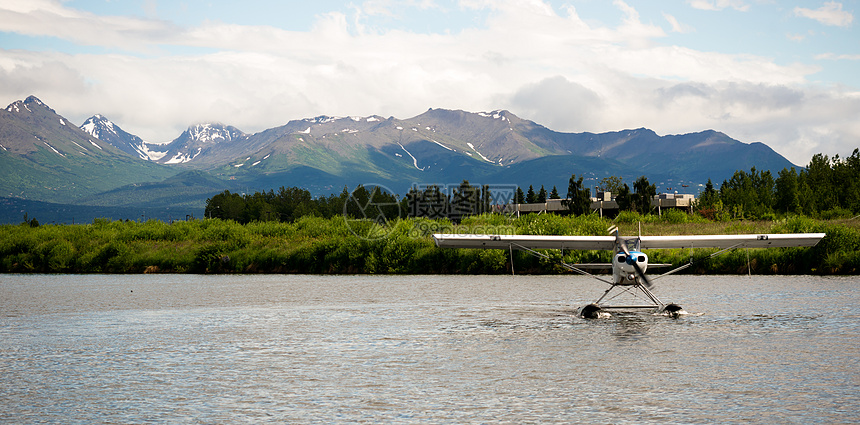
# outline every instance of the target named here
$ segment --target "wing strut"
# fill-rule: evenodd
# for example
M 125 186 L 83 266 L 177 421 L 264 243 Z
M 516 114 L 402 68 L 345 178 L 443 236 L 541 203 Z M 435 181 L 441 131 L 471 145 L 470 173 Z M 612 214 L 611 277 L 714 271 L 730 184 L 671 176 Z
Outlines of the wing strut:
M 674 269 L 653 278 L 650 280 L 656 280 L 666 276 L 670 275 L 694 265 L 694 262 L 691 257 L 690 263 L 678 267 Z M 725 248 L 710 255 L 699 261 L 700 262 L 711 258 L 721 254 L 729 250 L 735 249 L 744 243 L 739 243 L 726 248 Z
M 592 274 L 573 266 L 573 265 L 560 261 L 559 264 L 567 269 L 582 275 L 588 276 L 598 280 L 614 286 L 614 284 L 610 281 L 596 276 Z M 508 246 L 511 247 L 516 246 L 518 249 L 523 250 L 535 256 L 548 260 L 552 260 L 549 256 L 524 246 L 512 243 Z M 511 257 L 512 263 L 512 269 L 513 267 L 513 257 Z

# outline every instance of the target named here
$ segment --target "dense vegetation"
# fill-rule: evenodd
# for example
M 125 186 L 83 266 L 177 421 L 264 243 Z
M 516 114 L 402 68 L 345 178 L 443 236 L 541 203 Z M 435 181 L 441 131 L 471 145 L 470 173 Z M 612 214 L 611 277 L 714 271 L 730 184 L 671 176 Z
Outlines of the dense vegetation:
M 541 234 L 546 235 L 604 235 L 608 226 L 614 223 L 620 226 L 623 234 L 636 234 L 639 221 L 645 234 L 767 233 L 826 232 L 827 236 L 815 247 L 738 250 L 704 261 L 697 261 L 686 273 L 738 273 L 771 274 L 856 274 L 860 268 L 860 228 L 853 220 L 827 221 L 796 217 L 775 221 L 748 221 L 714 222 L 673 210 L 660 217 L 623 212 L 613 221 L 594 216 L 526 215 L 516 218 L 490 214 L 468 217 L 456 225 L 447 220 L 416 218 L 398 219 L 382 224 L 369 220 L 347 220 L 340 216 L 329 218 L 304 216 L 291 223 L 258 221 L 242 224 L 230 220 L 212 219 L 166 223 L 160 221 L 134 222 L 99 220 L 83 225 L 4 225 L 0 231 L 0 272 L 101 273 L 381 273 L 399 274 L 430 273 L 511 273 L 511 258 L 505 250 L 457 250 L 436 248 L 429 235 L 436 232 Z M 513 265 L 517 273 L 563 273 L 557 262 L 609 262 L 610 254 L 605 251 L 572 251 L 566 252 L 548 251 L 549 260 L 534 257 L 522 252 L 514 252 Z M 651 261 L 684 264 L 690 261 L 690 250 L 657 250 L 649 253 Z M 698 250 L 692 254 L 699 260 L 715 250 Z
M 492 196 L 487 186 L 475 187 L 464 181 L 459 186 L 452 189 L 450 193 L 435 185 L 429 185 L 421 189 L 413 188 L 402 199 L 396 195 L 389 193 L 377 186 L 367 188 L 360 185 L 350 192 L 346 186 L 340 195 L 332 195 L 313 198 L 308 190 L 296 187 L 282 187 L 277 191 L 260 192 L 242 195 L 225 191 L 207 200 L 204 217 L 226 219 L 244 223 L 259 221 L 270 221 L 293 222 L 305 216 L 328 218 L 343 216 L 359 219 L 375 219 L 381 216 L 388 220 L 409 217 L 448 218 L 456 222 L 465 217 L 488 211 Z
M 709 181 L 698 202 L 698 209 L 701 214 L 714 220 L 747 219 L 772 219 L 788 214 L 799 214 L 823 218 L 845 218 L 860 214 L 860 149 L 855 149 L 849 158 L 842 159 L 837 155 L 831 158 L 821 154 L 815 155 L 805 170 L 784 169 L 775 177 L 768 171 L 758 171 L 753 167 L 749 172 L 736 171 L 732 178 L 723 182 L 717 191 Z
M 588 189 L 572 174 L 568 190 L 568 215 L 526 215 L 517 218 L 489 213 L 494 197 L 488 186 L 474 187 L 466 181 L 446 194 L 433 185 L 411 191 L 402 197 L 364 186 L 327 197 L 313 198 L 307 190 L 296 188 L 242 195 L 226 191 L 207 200 L 206 219 L 168 223 L 159 221 L 127 222 L 99 219 L 87 225 L 42 225 L 26 216 L 23 225 L 4 225 L 0 234 L 0 272 L 119 273 L 169 272 L 174 273 L 508 273 L 512 268 L 520 273 L 563 272 L 558 262 L 609 262 L 610 252 L 600 251 L 549 252 L 544 260 L 521 252 L 498 251 L 436 249 L 429 234 L 439 232 L 556 235 L 604 235 L 609 225 L 618 224 L 624 234 L 637 234 L 636 223 L 643 223 L 643 234 L 658 235 L 820 232 L 828 234 L 816 247 L 738 250 L 707 260 L 703 259 L 716 250 L 658 250 L 650 253 L 651 261 L 679 265 L 694 261 L 687 273 L 857 274 L 860 269 L 860 221 L 848 218 L 860 213 L 860 148 L 846 159 L 816 155 L 805 170 L 782 170 L 776 179 L 768 171 L 738 171 L 717 190 L 709 180 L 693 215 L 671 209 L 658 216 L 651 214 L 648 200 L 656 190 L 643 175 L 633 184 L 633 191 L 617 177 L 605 178 L 602 188 L 616 193 L 621 212 L 610 221 L 588 212 Z M 543 186 L 536 195 L 532 186 L 525 198 L 520 189 L 511 199 L 539 201 L 548 197 Z M 549 198 L 559 198 L 555 186 Z

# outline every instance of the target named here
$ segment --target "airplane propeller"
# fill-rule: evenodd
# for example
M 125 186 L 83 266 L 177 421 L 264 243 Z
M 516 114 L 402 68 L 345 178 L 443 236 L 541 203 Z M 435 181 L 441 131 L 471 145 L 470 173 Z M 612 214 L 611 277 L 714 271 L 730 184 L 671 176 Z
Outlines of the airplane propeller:
M 633 266 L 639 278 L 644 284 L 644 286 L 650 289 L 654 286 L 642 270 L 638 263 L 637 259 L 630 254 L 626 241 L 620 237 L 617 226 L 613 226 L 608 229 L 611 234 L 614 231 L 616 239 L 616 243 L 625 254 L 625 261 L 629 264 Z

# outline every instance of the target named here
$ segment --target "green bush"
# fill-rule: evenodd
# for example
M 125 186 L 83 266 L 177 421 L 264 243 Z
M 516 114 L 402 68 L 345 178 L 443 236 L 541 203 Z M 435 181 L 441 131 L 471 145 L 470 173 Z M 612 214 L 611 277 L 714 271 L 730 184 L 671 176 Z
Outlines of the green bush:
M 505 250 L 438 249 L 429 235 L 440 232 L 467 233 L 561 235 L 604 235 L 612 222 L 592 214 L 583 216 L 529 215 L 513 218 L 500 215 L 486 214 L 466 218 L 456 227 L 448 221 L 413 218 L 395 220 L 383 225 L 370 221 L 346 221 L 340 216 L 330 218 L 304 217 L 294 223 L 254 222 L 244 225 L 231 221 L 211 219 L 168 224 L 154 221 L 144 223 L 100 220 L 84 225 L 0 226 L 0 272 L 124 273 L 160 272 L 177 273 L 511 273 L 511 253 Z M 746 273 L 749 268 L 755 273 L 803 273 L 860 274 L 860 227 L 852 221 L 824 221 L 801 216 L 789 216 L 774 222 L 738 221 L 700 224 L 701 218 L 667 210 L 662 217 L 625 213 L 615 223 L 649 220 L 647 234 L 757 233 L 792 233 L 823 232 L 828 235 L 814 248 L 755 249 L 734 251 L 708 260 L 702 259 L 714 250 L 697 250 L 692 254 L 699 260 L 684 273 Z M 556 265 L 563 260 L 569 263 L 609 262 L 612 254 L 607 251 L 551 251 L 546 251 L 550 259 L 542 259 L 514 250 L 513 266 L 517 273 L 568 273 Z M 649 253 L 652 261 L 682 265 L 690 260 L 690 250 L 655 250 Z M 355 229 L 368 231 L 365 236 Z

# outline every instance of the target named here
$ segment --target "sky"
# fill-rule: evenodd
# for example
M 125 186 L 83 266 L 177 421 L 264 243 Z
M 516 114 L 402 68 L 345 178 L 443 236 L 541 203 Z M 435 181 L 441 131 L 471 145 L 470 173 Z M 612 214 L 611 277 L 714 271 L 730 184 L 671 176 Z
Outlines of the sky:
M 34 95 L 76 124 L 95 114 L 102 114 L 127 131 L 155 143 L 169 142 L 191 124 L 219 121 L 251 134 L 298 119 L 321 115 L 411 118 L 433 107 L 476 112 L 504 109 L 560 132 L 603 132 L 644 127 L 663 135 L 717 130 L 745 143 L 763 142 L 798 166 L 806 166 L 814 154 L 849 156 L 860 144 L 860 33 L 857 28 L 858 1 L 794 0 L 351 0 L 243 0 L 3 0 L 0 4 L 0 102 L 7 104 Z

